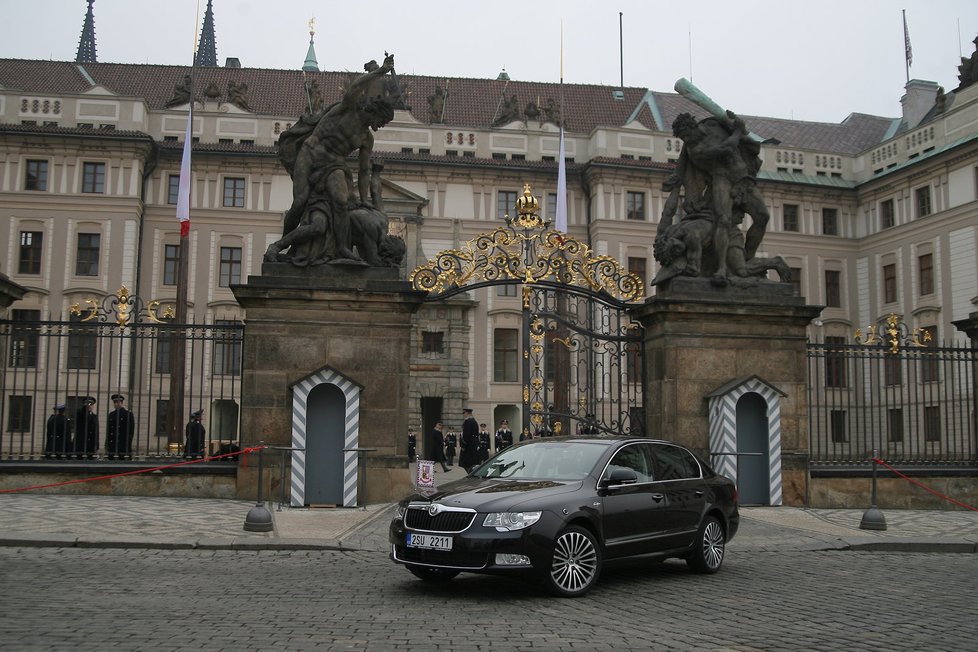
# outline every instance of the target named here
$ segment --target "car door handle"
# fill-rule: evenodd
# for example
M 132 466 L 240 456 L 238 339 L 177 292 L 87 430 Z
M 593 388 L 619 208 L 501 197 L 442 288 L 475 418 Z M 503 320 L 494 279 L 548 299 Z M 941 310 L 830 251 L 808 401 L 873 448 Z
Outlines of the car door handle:
M 698 498 L 702 497 L 704 494 L 705 493 L 701 490 L 697 490 L 696 492 L 695 490 L 695 496 Z
M 654 493 L 650 495 L 654 502 L 660 502 L 665 498 L 664 494 L 658 493 Z

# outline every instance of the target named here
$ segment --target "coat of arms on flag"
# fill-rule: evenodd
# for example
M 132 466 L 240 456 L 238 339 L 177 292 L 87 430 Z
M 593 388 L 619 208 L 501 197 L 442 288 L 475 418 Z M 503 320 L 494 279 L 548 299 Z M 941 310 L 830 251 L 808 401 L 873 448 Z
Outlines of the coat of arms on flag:
M 435 462 L 428 460 L 418 460 L 417 465 L 417 470 L 416 485 L 419 487 L 433 488 L 435 486 L 434 475 L 434 468 Z

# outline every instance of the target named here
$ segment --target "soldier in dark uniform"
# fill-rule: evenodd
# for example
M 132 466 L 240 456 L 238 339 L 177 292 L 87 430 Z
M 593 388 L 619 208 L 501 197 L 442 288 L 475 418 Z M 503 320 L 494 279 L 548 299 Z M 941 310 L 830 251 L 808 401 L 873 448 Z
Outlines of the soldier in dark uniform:
M 465 469 L 468 474 L 479 462 L 479 427 L 470 408 L 463 408 L 463 415 L 464 418 L 462 431 L 461 450 L 459 460 L 459 466 Z
M 453 467 L 454 465 L 457 449 L 458 441 L 456 433 L 453 431 L 449 431 L 445 437 L 447 463 L 449 467 Z
M 186 426 L 185 431 L 186 439 L 183 458 L 196 458 L 203 457 L 203 453 L 206 431 L 202 423 L 203 410 L 199 409 L 191 413 L 191 417 Z
M 487 425 L 483 423 L 480 424 L 479 439 L 479 463 L 487 461 L 489 457 L 490 447 L 490 434 L 487 429 Z
M 67 456 L 71 451 L 73 447 L 71 442 L 69 422 L 65 414 L 65 403 L 60 403 L 53 407 L 53 413 L 49 417 L 46 424 L 46 439 L 44 456 L 49 459 L 53 456 L 60 460 L 63 455 Z
M 99 448 L 99 428 L 97 416 L 93 411 L 92 406 L 97 402 L 94 397 L 88 396 L 83 399 L 83 405 L 76 411 L 76 431 L 74 451 L 76 457 L 80 460 L 83 456 L 92 460 Z
M 510 428 L 507 420 L 501 420 L 500 427 L 495 434 L 496 440 L 497 452 L 505 449 L 513 445 L 513 434 Z
M 441 465 L 443 471 L 447 472 L 448 469 L 445 463 L 445 447 L 442 422 L 437 422 L 429 436 L 426 453 L 428 457 L 437 464 Z
M 132 442 L 135 432 L 135 419 L 133 413 L 124 407 L 125 397 L 120 394 L 115 394 L 111 397 L 113 404 L 114 410 L 109 413 L 107 421 L 106 451 L 108 459 L 113 460 L 117 455 L 119 459 L 132 458 Z
M 592 413 L 587 413 L 584 421 L 580 429 L 580 434 L 589 435 L 596 435 L 600 433 L 595 421 L 595 415 Z

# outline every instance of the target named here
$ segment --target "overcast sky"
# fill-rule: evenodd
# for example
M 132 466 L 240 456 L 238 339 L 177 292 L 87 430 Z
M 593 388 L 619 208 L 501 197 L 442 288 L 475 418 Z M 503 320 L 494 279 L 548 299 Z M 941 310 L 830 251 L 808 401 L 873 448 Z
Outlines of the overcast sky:
M 513 80 L 559 81 L 562 24 L 564 82 L 618 85 L 622 69 L 619 47 L 619 15 L 622 11 L 624 85 L 671 91 L 677 78 L 688 77 L 721 106 L 746 114 L 838 123 L 852 112 L 898 117 L 905 79 L 902 9 L 906 9 L 913 55 L 910 77 L 935 81 L 950 91 L 956 87 L 959 57 L 972 55 L 978 28 L 978 0 L 817 0 L 743 0 L 678 2 L 674 0 L 538 0 L 534 2 L 503 0 L 343 0 L 214 0 L 218 61 L 237 56 L 245 67 L 300 69 L 308 47 L 308 18 L 316 17 L 316 51 L 321 70 L 360 70 L 363 62 L 393 51 L 399 73 L 454 77 L 494 78 L 504 66 Z M 207 0 L 96 0 L 94 9 L 99 62 L 190 64 L 195 30 L 202 22 Z M 87 6 L 86 0 L 0 0 L 0 58 L 74 60 Z

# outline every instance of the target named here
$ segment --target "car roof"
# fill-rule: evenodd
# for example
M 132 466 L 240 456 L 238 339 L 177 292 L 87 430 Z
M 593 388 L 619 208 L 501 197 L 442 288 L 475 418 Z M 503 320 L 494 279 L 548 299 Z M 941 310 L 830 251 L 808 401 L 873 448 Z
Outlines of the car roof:
M 522 442 L 523 444 L 530 443 L 536 443 L 559 442 L 566 443 L 570 442 L 579 443 L 603 443 L 607 445 L 611 445 L 617 443 L 655 443 L 682 446 L 679 444 L 666 440 L 646 438 L 644 437 L 631 437 L 619 435 L 600 434 L 596 435 L 576 435 L 556 437 L 541 437 Z

